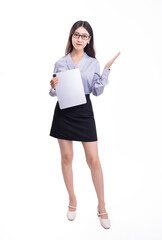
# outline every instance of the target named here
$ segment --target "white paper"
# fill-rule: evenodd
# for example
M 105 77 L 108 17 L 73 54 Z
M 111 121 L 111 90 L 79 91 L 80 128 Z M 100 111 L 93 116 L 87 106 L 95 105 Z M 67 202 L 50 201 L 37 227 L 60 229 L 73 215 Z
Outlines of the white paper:
M 56 73 L 57 78 L 58 76 L 59 81 L 56 87 L 56 91 L 60 109 L 62 109 L 79 105 L 84 104 L 86 103 L 86 99 L 84 91 L 84 89 L 80 72 L 79 68 L 75 68 L 77 69 L 73 69 L 61 72 Z

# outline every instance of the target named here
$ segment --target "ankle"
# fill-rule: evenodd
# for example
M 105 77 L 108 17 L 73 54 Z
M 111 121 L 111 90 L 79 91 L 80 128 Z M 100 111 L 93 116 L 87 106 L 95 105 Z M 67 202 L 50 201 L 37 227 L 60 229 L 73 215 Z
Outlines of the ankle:
M 75 197 L 71 198 L 69 198 L 69 201 L 70 205 L 76 206 L 77 202 Z
M 100 204 L 102 203 L 98 204 L 98 211 L 101 213 L 106 212 L 105 204 L 104 203 Z
M 102 207 L 101 208 L 105 207 L 105 202 L 99 202 L 98 205 L 98 207 Z

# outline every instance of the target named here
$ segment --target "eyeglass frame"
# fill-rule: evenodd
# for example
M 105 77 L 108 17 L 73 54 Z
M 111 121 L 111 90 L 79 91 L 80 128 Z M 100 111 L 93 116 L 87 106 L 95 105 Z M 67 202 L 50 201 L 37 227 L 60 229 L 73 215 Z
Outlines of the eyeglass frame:
M 83 39 L 82 37 L 84 36 L 78 33 L 79 37 L 77 38 L 75 38 L 73 35 L 75 35 L 73 34 L 77 32 L 73 32 L 72 34 L 72 38 L 73 37 L 76 39 L 79 39 L 81 35 L 82 40 L 88 40 L 91 36 L 90 34 L 87 39 Z

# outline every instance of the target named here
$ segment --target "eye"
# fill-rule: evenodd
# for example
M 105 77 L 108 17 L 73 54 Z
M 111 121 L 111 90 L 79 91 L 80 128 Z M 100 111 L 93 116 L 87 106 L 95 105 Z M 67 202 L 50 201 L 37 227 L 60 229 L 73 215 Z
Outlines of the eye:
M 77 37 L 80 35 L 78 33 L 74 33 L 74 36 Z
M 84 34 L 83 37 L 85 39 L 89 38 L 88 37 L 88 35 Z

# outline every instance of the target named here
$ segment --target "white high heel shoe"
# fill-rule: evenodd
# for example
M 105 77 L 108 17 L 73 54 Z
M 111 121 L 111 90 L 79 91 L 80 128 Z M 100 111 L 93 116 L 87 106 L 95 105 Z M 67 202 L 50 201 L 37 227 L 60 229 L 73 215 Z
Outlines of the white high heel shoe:
M 111 227 L 111 223 L 109 217 L 108 219 L 104 219 L 99 216 L 106 215 L 107 215 L 107 212 L 103 213 L 99 213 L 98 206 L 97 208 L 97 214 L 99 218 L 101 224 L 105 229 L 109 229 Z
M 67 212 L 67 216 L 68 220 L 73 221 L 75 219 L 76 215 L 76 211 L 72 211 L 68 210 Z M 69 205 L 68 207 L 76 209 L 76 207 Z

